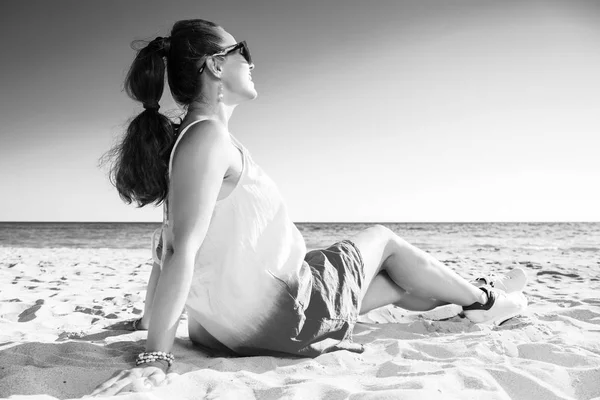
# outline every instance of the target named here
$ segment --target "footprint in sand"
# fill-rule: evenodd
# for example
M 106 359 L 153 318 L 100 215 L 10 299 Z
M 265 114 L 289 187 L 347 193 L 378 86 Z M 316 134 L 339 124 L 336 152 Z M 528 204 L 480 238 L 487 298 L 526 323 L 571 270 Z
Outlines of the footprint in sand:
M 519 261 L 518 263 L 528 268 L 535 269 L 541 269 L 543 268 L 541 264 L 529 261 Z
M 4 302 L 21 302 L 23 301 L 18 298 L 14 298 L 12 299 L 7 300 Z
M 577 274 L 571 273 L 564 273 L 557 271 L 541 271 L 537 273 L 537 276 L 546 275 L 552 275 L 555 277 L 559 276 L 563 276 L 571 278 L 577 278 L 581 277 Z
M 600 306 L 600 298 L 591 298 L 589 299 L 583 299 L 582 301 L 589 304 L 596 305 Z
M 106 315 L 105 314 L 102 310 L 102 306 L 95 306 L 92 308 L 80 306 L 76 306 L 74 312 L 79 312 L 90 315 L 95 315 L 104 317 Z
M 41 307 L 44 303 L 44 299 L 40 299 L 36 301 L 35 305 L 32 306 L 22 312 L 18 317 L 18 322 L 27 322 L 36 318 L 36 313 Z
M 559 314 L 584 322 L 597 325 L 600 325 L 600 314 L 591 310 L 584 308 L 578 308 L 574 309 L 570 309 Z

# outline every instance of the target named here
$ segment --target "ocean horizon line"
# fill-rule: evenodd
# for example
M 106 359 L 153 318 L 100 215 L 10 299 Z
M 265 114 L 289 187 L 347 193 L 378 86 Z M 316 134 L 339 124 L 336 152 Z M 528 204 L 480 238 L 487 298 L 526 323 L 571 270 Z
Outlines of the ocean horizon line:
M 596 223 L 600 223 L 600 221 L 562 220 L 555 221 L 551 220 L 543 221 L 532 220 L 510 221 L 495 221 L 491 220 L 489 221 L 292 221 L 296 224 L 517 224 L 521 223 L 532 224 L 543 224 Z M 0 221 L 0 223 L 13 224 L 11 223 L 28 224 L 161 224 L 163 221 Z

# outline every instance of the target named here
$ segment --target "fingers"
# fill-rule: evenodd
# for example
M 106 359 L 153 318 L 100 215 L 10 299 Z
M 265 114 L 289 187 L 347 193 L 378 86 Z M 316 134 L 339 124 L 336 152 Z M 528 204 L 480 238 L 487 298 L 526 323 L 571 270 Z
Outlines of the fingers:
M 138 378 L 133 380 L 126 386 L 122 388 L 118 394 L 125 392 L 146 392 L 151 390 L 155 385 L 147 378 Z
M 123 390 L 132 383 L 132 379 L 126 378 L 112 384 L 112 385 L 108 386 L 97 392 L 95 391 L 91 394 L 94 396 L 104 397 L 105 396 L 111 396 L 117 394 Z
M 92 396 L 101 393 L 102 391 L 107 389 L 124 376 L 128 371 L 122 371 L 115 373 L 112 377 L 103 383 L 97 386 L 91 394 Z
M 113 395 L 129 391 L 139 392 L 148 391 L 155 387 L 164 385 L 166 380 L 166 376 L 164 372 L 158 368 L 154 367 L 149 367 L 145 368 L 135 368 L 131 370 L 122 371 L 114 375 L 113 377 L 97 387 L 90 395 L 100 397 Z
M 159 371 L 153 373 L 146 378 L 154 387 L 159 386 L 160 386 L 163 381 L 165 380 L 166 376 L 163 371 Z
M 104 389 L 98 392 L 93 392 L 91 396 L 94 397 L 100 397 L 111 396 L 121 394 L 125 394 L 128 392 L 144 392 L 152 390 L 152 388 L 156 386 L 150 379 L 146 378 L 126 378 L 126 379 L 119 381 L 115 383 L 111 386 Z
M 174 372 L 167 374 L 164 380 L 162 381 L 161 386 L 168 385 L 173 383 L 178 379 L 180 378 L 180 375 Z
M 101 395 L 111 395 L 116 393 L 121 390 L 130 383 L 136 374 L 136 370 L 124 370 L 115 374 L 108 380 L 102 384 L 97 387 L 91 394 L 92 396 Z

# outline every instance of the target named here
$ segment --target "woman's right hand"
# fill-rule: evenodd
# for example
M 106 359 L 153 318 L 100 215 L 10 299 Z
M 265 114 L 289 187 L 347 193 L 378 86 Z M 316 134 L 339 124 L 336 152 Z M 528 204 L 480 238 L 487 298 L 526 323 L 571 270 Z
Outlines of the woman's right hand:
M 152 388 L 165 385 L 170 383 L 170 379 L 161 368 L 154 366 L 140 366 L 128 370 L 124 370 L 118 373 L 102 384 L 96 387 L 90 396 L 109 396 L 121 393 L 130 392 L 141 392 L 153 390 Z

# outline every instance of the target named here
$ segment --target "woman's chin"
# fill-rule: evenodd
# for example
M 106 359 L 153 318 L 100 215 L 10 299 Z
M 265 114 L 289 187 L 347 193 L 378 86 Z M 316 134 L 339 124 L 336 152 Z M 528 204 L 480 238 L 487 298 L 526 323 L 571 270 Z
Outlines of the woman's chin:
M 258 95 L 257 91 L 252 87 L 249 87 L 244 90 L 237 93 L 231 98 L 231 101 L 236 104 L 238 104 L 246 101 L 255 99 Z
M 257 91 L 254 89 L 253 85 L 250 87 L 249 87 L 245 94 L 248 99 L 248 100 L 252 100 L 256 98 L 258 95 Z

